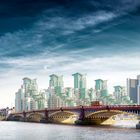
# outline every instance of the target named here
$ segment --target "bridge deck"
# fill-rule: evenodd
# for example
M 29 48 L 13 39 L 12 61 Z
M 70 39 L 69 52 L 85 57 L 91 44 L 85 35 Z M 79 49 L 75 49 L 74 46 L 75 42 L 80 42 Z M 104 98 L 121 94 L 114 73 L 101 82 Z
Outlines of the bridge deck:
M 46 108 L 46 109 L 37 110 L 25 111 L 25 113 L 28 113 L 39 112 L 39 113 L 47 111 L 58 111 L 62 110 L 60 111 L 66 110 L 64 111 L 79 110 L 83 109 L 86 110 L 96 110 L 94 111 L 103 110 L 107 110 L 105 109 L 110 110 L 125 110 L 123 111 L 127 110 L 125 111 L 129 110 L 127 111 L 131 110 L 129 111 L 134 110 L 138 110 L 139 112 L 140 108 L 140 105 L 128 105 L 130 106 L 126 105 L 119 105 L 113 106 L 109 105 L 111 106 L 105 105 L 100 105 L 96 106 L 84 106 L 70 107 L 66 107 L 60 108 L 50 109 Z M 21 114 L 24 112 L 17 112 L 15 113 L 10 113 L 13 114 Z

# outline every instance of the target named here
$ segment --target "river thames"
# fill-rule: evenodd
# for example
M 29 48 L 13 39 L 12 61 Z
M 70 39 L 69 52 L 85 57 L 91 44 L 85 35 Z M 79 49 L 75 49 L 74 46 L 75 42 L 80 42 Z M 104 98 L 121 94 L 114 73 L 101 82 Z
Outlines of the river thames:
M 0 122 L 0 140 L 140 140 L 140 130 L 124 128 L 120 128 L 104 127 L 86 127 L 82 126 L 64 125 L 48 124 L 34 123 L 14 122 Z

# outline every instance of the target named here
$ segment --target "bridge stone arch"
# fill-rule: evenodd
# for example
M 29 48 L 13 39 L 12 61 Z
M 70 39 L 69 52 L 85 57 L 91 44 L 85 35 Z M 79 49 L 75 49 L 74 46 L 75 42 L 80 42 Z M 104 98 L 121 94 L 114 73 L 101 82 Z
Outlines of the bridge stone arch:
M 49 116 L 49 121 L 55 123 L 62 123 L 75 124 L 73 123 L 77 120 L 78 116 L 75 112 L 67 111 L 56 111 L 58 112 L 51 113 Z
M 4 115 L 0 115 L 0 121 L 5 120 L 6 117 Z
M 44 117 L 45 116 L 44 113 L 34 112 L 32 113 L 30 113 L 26 115 L 26 121 L 33 122 L 40 122 Z
M 97 111 L 89 114 L 84 117 L 88 118 L 92 116 L 96 118 L 100 117 L 98 118 L 103 117 L 105 118 L 106 116 L 108 118 L 115 115 L 121 114 L 125 114 L 130 115 L 130 114 L 136 116 L 137 116 L 135 113 L 123 111 L 117 110 L 99 110 L 101 111 Z
M 85 119 L 89 122 L 93 124 L 100 124 L 111 123 L 115 122 L 115 119 L 119 118 L 123 119 L 127 118 L 129 121 L 129 118 L 137 119 L 137 115 L 135 113 L 129 112 L 118 110 L 99 110 L 101 111 L 97 111 L 89 114 L 85 116 Z
M 7 120 L 18 121 L 24 121 L 24 116 L 21 114 L 10 114 L 7 118 Z

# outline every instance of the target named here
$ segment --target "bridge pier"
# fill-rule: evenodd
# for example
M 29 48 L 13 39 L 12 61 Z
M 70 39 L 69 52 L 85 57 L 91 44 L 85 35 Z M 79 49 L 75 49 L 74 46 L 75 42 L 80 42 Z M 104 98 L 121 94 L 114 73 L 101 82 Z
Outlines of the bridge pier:
M 80 110 L 79 116 L 78 120 L 75 121 L 75 124 L 78 125 L 89 125 L 89 123 L 85 118 L 85 110 L 83 106 L 82 107 Z
M 85 118 L 85 110 L 83 106 L 82 107 L 80 111 L 79 117 L 80 118 L 78 119 L 83 121 Z
M 44 116 L 40 121 L 42 123 L 48 123 L 49 121 L 49 116 L 48 111 L 49 110 L 45 109 Z
M 26 113 L 27 112 L 23 111 L 23 122 L 26 122 Z

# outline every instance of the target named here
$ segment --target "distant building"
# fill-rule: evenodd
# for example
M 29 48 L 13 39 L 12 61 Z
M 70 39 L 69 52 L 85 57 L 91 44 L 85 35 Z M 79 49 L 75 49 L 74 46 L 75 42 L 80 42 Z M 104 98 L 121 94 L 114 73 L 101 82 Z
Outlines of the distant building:
M 140 105 L 140 74 L 139 76 L 138 74 L 137 79 L 127 79 L 127 91 L 128 95 L 132 101 L 136 104 Z
M 15 93 L 15 111 L 18 112 L 33 110 L 38 109 L 42 109 L 48 106 L 46 104 L 47 100 L 46 97 L 46 93 L 40 92 L 38 90 L 38 86 L 36 80 L 37 79 L 23 78 L 23 84 L 22 84 L 20 89 Z
M 121 100 L 122 98 L 125 94 L 125 87 L 121 86 L 117 85 L 119 86 L 114 86 L 114 95 L 116 99 L 117 100 Z
M 93 88 L 89 88 L 91 89 L 88 89 L 88 94 L 90 102 L 90 103 L 96 100 L 96 96 L 95 91 Z
M 50 74 L 50 79 L 49 86 L 52 87 L 57 87 L 58 86 L 63 87 L 63 76 L 58 76 L 54 74 L 52 74 L 51 76 Z
M 80 74 L 81 73 L 76 73 L 72 75 L 74 78 L 74 88 L 70 87 L 64 87 L 63 76 L 61 76 L 54 74 L 50 75 L 49 86 L 48 88 L 42 90 L 38 90 L 37 80 L 35 79 L 31 79 L 27 77 L 23 78 L 23 82 L 20 89 L 15 93 L 15 111 L 18 112 L 48 108 L 52 109 L 55 108 L 66 107 L 77 106 L 84 105 L 82 106 L 87 106 L 91 105 L 92 102 L 96 101 L 100 101 L 102 104 L 107 105 L 130 105 L 134 103 L 136 104 L 140 104 L 140 76 L 137 77 L 137 79 L 127 79 L 127 95 L 126 92 L 125 87 L 120 86 L 114 86 L 114 94 L 108 94 L 107 80 L 105 80 L 99 79 L 95 80 L 95 88 L 86 89 L 86 75 Z
M 65 98 L 64 100 L 62 96 L 59 96 L 57 95 L 55 90 L 50 88 L 49 88 L 47 92 L 49 93 L 48 104 L 48 108 L 51 109 L 63 107 L 66 107 L 67 106 L 66 102 Z
M 140 104 L 140 75 L 137 77 L 138 79 L 137 92 L 137 102 L 139 106 Z
M 61 96 L 62 92 L 63 84 L 63 76 L 58 76 L 54 74 L 52 74 L 51 76 L 50 74 L 50 79 L 49 86 L 50 88 L 55 90 L 55 94 L 59 96 Z
M 84 80 L 86 80 L 84 76 L 83 75 L 79 73 L 76 73 L 71 75 L 74 77 L 74 89 L 79 89 L 87 87 L 86 86 L 86 81 Z
M 70 96 L 70 94 L 67 94 L 64 89 L 63 84 L 63 76 L 60 76 L 53 74 L 51 75 L 50 76 L 50 82 L 48 90 L 49 95 L 48 102 L 48 108 L 52 108 L 50 109 L 55 108 L 66 107 L 67 105 L 66 99 L 67 95 Z
M 115 104 L 120 105 L 126 105 L 126 104 L 130 105 L 134 102 L 131 100 L 130 101 L 130 97 L 126 94 L 126 88 L 123 86 L 117 85 L 119 86 L 114 86 L 114 90 L 113 94 L 115 98 Z
M 23 95 L 22 90 L 23 89 L 19 89 L 18 92 L 15 93 L 15 107 L 17 112 L 21 112 L 23 109 L 23 101 L 24 101 L 22 97 L 22 93 Z
M 99 79 L 95 80 L 95 90 L 98 91 L 102 90 L 103 88 L 103 80 L 102 79 Z
M 99 79 L 95 80 L 95 85 L 96 95 L 99 100 L 100 97 L 107 96 L 108 95 L 107 84 L 107 80 L 106 80 Z
M 76 73 L 72 75 L 74 78 L 74 91 L 79 100 L 83 100 L 83 99 L 87 98 L 86 82 L 86 75 L 83 75 L 79 73 Z M 79 93 L 79 95 L 76 94 Z

